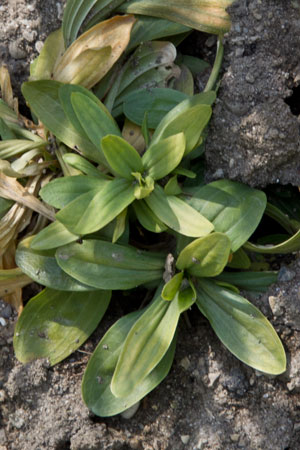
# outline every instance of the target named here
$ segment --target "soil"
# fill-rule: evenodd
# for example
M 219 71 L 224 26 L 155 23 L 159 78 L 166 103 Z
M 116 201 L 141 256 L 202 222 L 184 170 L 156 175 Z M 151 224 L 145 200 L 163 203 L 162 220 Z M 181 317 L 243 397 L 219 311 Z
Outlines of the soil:
M 280 282 L 273 285 L 265 295 L 251 299 L 271 321 L 283 341 L 289 361 L 286 373 L 278 377 L 265 376 L 243 365 L 223 347 L 214 334 L 206 320 L 195 310 L 189 313 L 191 328 L 183 321 L 180 325 L 176 358 L 170 373 L 163 383 L 145 398 L 135 416 L 129 420 L 118 417 L 102 419 L 91 414 L 82 402 L 80 388 L 82 375 L 90 354 L 103 334 L 119 315 L 123 305 L 113 302 L 105 318 L 90 339 L 77 351 L 66 360 L 51 369 L 43 359 L 27 365 L 20 364 L 14 357 L 12 339 L 16 316 L 9 306 L 0 302 L 0 408 L 0 450 L 125 450 L 129 449 L 160 450 L 203 449 L 208 450 L 247 449 L 300 450 L 300 259 L 296 258 L 290 266 L 283 266 L 280 271 Z M 274 182 L 299 184 L 299 120 L 285 101 L 292 93 L 298 82 L 300 27 L 300 6 L 298 1 L 280 0 L 240 0 L 230 9 L 233 20 L 233 30 L 226 36 L 224 73 L 207 144 L 207 159 L 211 178 L 231 177 L 259 187 Z M 37 53 L 49 32 L 59 27 L 63 2 L 51 0 L 1 0 L 0 58 L 9 66 L 15 91 L 19 93 L 20 84 L 28 75 L 28 63 Z

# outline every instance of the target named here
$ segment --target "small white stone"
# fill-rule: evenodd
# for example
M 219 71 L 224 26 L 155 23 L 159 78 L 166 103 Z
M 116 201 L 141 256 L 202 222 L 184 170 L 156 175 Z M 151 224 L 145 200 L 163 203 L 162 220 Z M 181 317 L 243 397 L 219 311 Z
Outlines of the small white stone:
M 0 317 L 0 325 L 4 327 L 4 326 L 8 325 L 7 324 L 6 320 L 2 317 Z
M 189 442 L 190 438 L 190 436 L 188 435 L 181 435 L 180 437 L 183 444 L 185 445 Z

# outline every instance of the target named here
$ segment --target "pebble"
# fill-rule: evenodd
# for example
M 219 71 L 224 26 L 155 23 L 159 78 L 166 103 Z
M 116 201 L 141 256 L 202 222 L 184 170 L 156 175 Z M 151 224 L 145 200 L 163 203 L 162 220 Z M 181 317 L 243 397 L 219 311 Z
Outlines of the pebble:
M 1 390 L 0 391 L 0 401 L 1 403 L 5 401 L 6 397 L 5 391 L 3 389 Z
M 33 30 L 32 31 L 24 30 L 23 35 L 23 36 L 28 42 L 32 42 L 36 39 L 37 35 L 37 31 Z
M 212 35 L 212 36 L 209 37 L 205 42 L 206 47 L 210 48 L 214 46 L 216 42 L 216 37 Z
M 7 304 L 3 310 L 1 312 L 1 316 L 6 319 L 9 319 L 11 317 L 13 312 L 12 308 L 10 304 Z
M 208 373 L 209 385 L 207 386 L 212 387 L 213 387 L 218 379 L 219 379 L 220 375 L 221 375 L 220 372 L 218 372 Z
M 247 73 L 245 77 L 245 79 L 248 83 L 253 84 L 254 84 L 255 80 L 254 76 L 252 75 L 253 74 Z
M 8 47 L 11 57 L 17 60 L 20 59 L 22 59 L 26 57 L 26 52 L 20 47 L 21 43 L 21 40 L 17 40 L 10 42 Z
M 5 327 L 7 323 L 6 320 L 2 317 L 0 317 L 0 325 L 4 327 L 4 325 Z
M 274 296 L 269 296 L 268 299 L 270 307 L 274 316 L 278 317 L 282 315 L 284 312 L 282 306 L 281 308 L 280 302 L 278 298 Z
M 184 445 L 188 444 L 189 440 L 190 440 L 190 436 L 188 435 L 181 435 L 180 437 L 182 442 Z
M 42 41 L 38 40 L 35 44 L 35 48 L 38 53 L 40 53 L 42 49 L 44 44 L 43 43 Z
M 233 434 L 231 434 L 230 437 L 231 441 L 234 442 L 238 442 L 239 438 L 239 435 L 235 433 Z
M 225 377 L 225 379 L 222 384 L 228 391 L 234 394 L 239 397 L 243 397 L 248 390 L 249 389 L 249 385 L 248 381 L 242 371 L 238 369 L 234 369 L 230 374 Z
M 290 281 L 295 278 L 296 275 L 294 271 L 284 266 L 279 270 L 278 277 L 278 281 L 287 282 L 285 281 Z
M 185 369 L 186 370 L 188 370 L 189 366 L 190 368 L 191 363 L 188 357 L 184 357 L 179 363 L 179 365 Z

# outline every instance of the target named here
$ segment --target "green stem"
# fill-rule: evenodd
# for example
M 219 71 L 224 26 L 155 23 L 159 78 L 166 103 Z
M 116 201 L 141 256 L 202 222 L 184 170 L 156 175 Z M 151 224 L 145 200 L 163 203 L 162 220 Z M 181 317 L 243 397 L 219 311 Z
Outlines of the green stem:
M 220 71 L 222 63 L 224 51 L 223 41 L 222 43 L 223 36 L 219 35 L 218 37 L 217 50 L 215 59 L 213 67 L 209 78 L 205 88 L 204 91 L 205 92 L 212 90 L 213 90 L 216 84 Z

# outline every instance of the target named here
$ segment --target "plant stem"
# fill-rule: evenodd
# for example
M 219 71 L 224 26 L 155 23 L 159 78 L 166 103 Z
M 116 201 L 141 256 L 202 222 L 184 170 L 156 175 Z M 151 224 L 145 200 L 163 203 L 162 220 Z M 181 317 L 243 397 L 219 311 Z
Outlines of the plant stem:
M 205 92 L 212 90 L 213 90 L 216 84 L 220 71 L 222 63 L 224 51 L 223 42 L 222 43 L 223 37 L 224 36 L 220 35 L 218 37 L 217 50 L 215 59 L 213 67 L 209 78 L 205 88 L 204 91 Z

